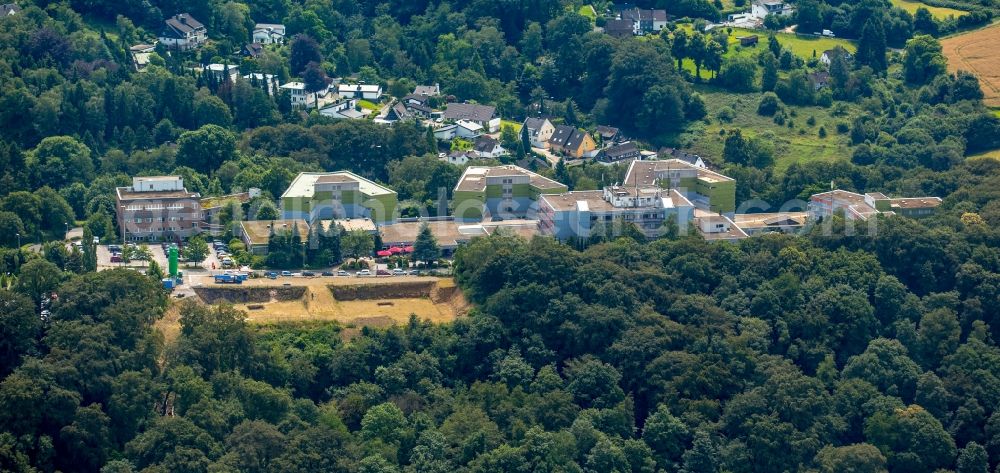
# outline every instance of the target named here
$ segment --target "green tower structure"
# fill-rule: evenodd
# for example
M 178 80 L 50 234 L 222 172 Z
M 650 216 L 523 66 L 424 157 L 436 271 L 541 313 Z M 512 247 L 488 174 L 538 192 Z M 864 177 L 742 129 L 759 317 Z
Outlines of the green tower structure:
M 168 253 L 168 263 L 169 273 L 171 278 L 176 278 L 178 274 L 178 248 L 175 246 L 170 246 Z

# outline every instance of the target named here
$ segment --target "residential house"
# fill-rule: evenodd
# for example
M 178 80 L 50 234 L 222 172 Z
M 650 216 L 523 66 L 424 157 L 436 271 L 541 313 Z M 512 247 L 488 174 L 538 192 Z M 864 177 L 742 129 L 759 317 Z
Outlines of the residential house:
M 282 215 L 286 219 L 303 219 L 310 223 L 320 219 L 351 218 L 369 218 L 377 223 L 387 222 L 393 220 L 397 205 L 397 192 L 348 171 L 338 172 L 300 172 L 280 198 Z
M 503 165 L 501 166 L 471 166 L 466 168 L 454 189 L 453 196 L 453 214 L 458 221 L 482 221 L 532 218 L 537 210 L 537 202 L 540 195 L 547 194 L 565 193 L 569 190 L 565 185 L 516 165 Z
M 644 35 L 650 33 L 658 32 L 665 28 L 667 23 L 667 15 L 665 10 L 659 9 L 648 10 L 636 8 L 621 10 L 620 19 L 629 22 L 633 25 L 633 35 Z
M 417 85 L 411 95 L 430 97 L 433 97 L 441 95 L 439 84 L 432 85 Z
M 475 151 L 471 150 L 466 151 L 460 150 L 453 150 L 446 154 L 441 152 L 442 156 L 439 159 L 450 164 L 461 166 L 466 165 L 471 160 L 479 158 Z
M 357 110 L 357 100 L 352 98 L 344 98 L 342 97 L 335 102 L 326 105 L 319 110 L 320 114 L 327 117 L 337 119 L 360 119 L 365 117 L 365 114 Z
M 4 17 L 11 16 L 18 14 L 21 10 L 21 9 L 17 4 L 13 3 L 7 4 L 0 4 L 0 17 Z
M 165 45 L 167 48 L 184 50 L 196 48 L 203 44 L 207 39 L 207 30 L 203 24 L 186 13 L 180 13 L 164 21 L 164 26 L 158 37 L 159 42 Z
M 699 168 L 707 168 L 706 164 L 702 158 L 698 155 L 690 153 L 674 148 L 665 147 L 660 149 L 657 157 L 660 159 L 675 159 L 680 160 L 686 163 Z
M 464 139 L 475 139 L 484 134 L 484 129 L 482 125 L 476 122 L 465 120 L 459 120 L 455 122 L 456 127 L 455 132 L 456 137 Z
M 262 43 L 249 43 L 243 46 L 242 54 L 247 57 L 255 59 L 259 57 L 263 53 L 264 49 Z
M 226 80 L 234 84 L 239 76 L 240 78 L 239 69 L 239 65 L 234 65 L 213 63 L 205 66 L 203 70 L 203 74 L 210 75 L 218 82 Z
M 815 90 L 821 89 L 827 86 L 830 80 L 830 74 L 825 71 L 818 71 L 807 74 L 807 78 L 813 86 Z
M 483 135 L 476 138 L 473 146 L 473 150 L 476 155 L 481 158 L 491 158 L 496 159 L 503 155 L 507 154 L 506 150 L 502 147 L 499 141 L 487 135 Z
M 828 66 L 832 63 L 833 59 L 838 56 L 842 57 L 846 60 L 851 60 L 852 56 L 846 49 L 841 46 L 838 46 L 834 48 L 824 51 L 821 55 L 819 59 L 820 62 Z
M 597 125 L 595 132 L 596 134 L 604 146 L 609 146 L 622 140 L 622 136 L 618 128 L 604 125 Z
M 367 100 L 372 101 L 379 101 L 381 98 L 383 93 L 381 85 L 377 84 L 365 84 L 338 84 L 338 94 L 342 97 Z
M 118 225 L 125 241 L 154 240 L 173 240 L 187 237 L 201 232 L 202 211 L 199 193 L 189 191 L 184 187 L 183 176 L 151 176 L 149 177 L 134 177 L 131 187 L 116 187 L 116 210 Z
M 672 221 L 681 229 L 686 229 L 692 218 L 695 207 L 681 192 L 652 186 L 642 186 L 638 187 L 616 185 L 606 186 L 603 190 L 579 191 L 539 195 L 538 207 L 539 233 L 563 240 L 571 238 L 588 238 L 594 235 L 621 234 L 625 225 L 634 225 L 648 237 L 661 236 L 667 228 L 667 222 Z
M 770 15 L 785 16 L 791 16 L 795 10 L 792 6 L 777 0 L 756 0 L 752 3 L 751 10 L 751 15 L 762 20 Z
M 434 129 L 434 135 L 437 140 L 445 141 L 449 141 L 453 140 L 456 136 L 458 126 L 455 124 L 449 124 L 438 127 Z
M 396 101 L 387 111 L 383 119 L 384 122 L 389 123 L 393 123 L 399 121 L 409 120 L 414 118 L 414 116 L 406 107 L 403 102 Z
M 628 169 L 623 186 L 632 188 L 636 187 L 643 188 L 655 186 L 666 189 L 677 190 L 694 204 L 697 208 L 717 214 L 733 215 L 736 207 L 735 196 L 736 181 L 729 177 L 680 159 L 670 159 L 649 161 L 637 160 L 632 161 Z
M 637 159 L 641 159 L 641 152 L 633 141 L 622 143 L 600 150 L 595 159 L 599 162 L 607 164 L 629 161 Z
M 817 219 L 830 216 L 841 211 L 846 219 L 865 221 L 879 214 L 888 215 L 900 215 L 917 218 L 933 214 L 942 201 L 940 197 L 890 198 L 879 192 L 862 194 L 836 189 L 811 196 L 808 205 L 808 210 L 811 218 Z
M 152 45 L 148 44 L 139 44 L 130 47 L 130 53 L 132 57 L 133 65 L 136 71 L 140 71 L 148 67 L 150 55 L 155 51 L 155 44 Z
M 592 137 L 587 132 L 568 125 L 561 125 L 556 127 L 549 142 L 551 151 L 562 153 L 576 159 L 595 156 L 597 147 Z
M 612 20 L 607 20 L 604 26 L 604 32 L 609 35 L 617 38 L 630 37 L 634 35 L 635 26 L 632 21 L 623 19 L 610 19 Z
M 449 103 L 443 115 L 443 119 L 455 121 L 464 120 L 478 124 L 489 133 L 495 133 L 499 130 L 501 119 L 496 114 L 496 110 L 493 106 L 465 103 Z
M 285 41 L 285 26 L 282 24 L 257 23 L 252 32 L 252 39 L 253 43 L 262 44 L 283 44 Z
M 545 149 L 549 147 L 549 142 L 555 130 L 553 124 L 546 118 L 533 118 L 529 117 L 524 121 L 523 126 L 527 131 L 531 147 Z
M 241 76 L 243 79 L 249 82 L 252 86 L 265 89 L 269 95 L 274 95 L 277 89 L 280 85 L 280 82 L 277 76 L 272 74 L 256 73 L 252 73 Z
M 301 82 L 290 82 L 280 86 L 279 88 L 289 92 L 292 105 L 295 106 L 300 106 L 315 105 L 317 100 L 317 94 L 314 92 L 307 92 L 306 89 L 305 84 Z

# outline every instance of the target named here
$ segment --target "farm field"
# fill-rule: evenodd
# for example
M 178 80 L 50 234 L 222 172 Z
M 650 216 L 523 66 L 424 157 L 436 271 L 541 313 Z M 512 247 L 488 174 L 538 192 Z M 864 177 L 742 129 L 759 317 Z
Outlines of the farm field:
M 796 55 L 806 60 L 811 59 L 814 55 L 818 58 L 826 50 L 841 46 L 852 53 L 856 52 L 856 46 L 852 41 L 844 39 L 785 33 L 776 33 L 779 44 L 789 49 Z M 733 28 L 728 37 L 729 47 L 723 58 L 728 58 L 740 55 L 754 55 L 767 47 L 768 35 L 767 31 L 762 31 L 738 28 Z M 756 34 L 760 38 L 757 47 L 741 47 L 737 38 Z M 689 59 L 684 59 L 683 64 L 684 69 L 694 74 L 695 70 L 694 63 Z M 703 68 L 701 78 L 705 79 L 709 78 L 711 73 Z M 683 25 L 687 30 L 691 31 L 691 25 Z
M 966 11 L 943 7 L 938 7 L 926 4 L 922 2 L 914 0 L 891 0 L 892 4 L 895 6 L 905 10 L 911 14 L 915 14 L 920 7 L 925 7 L 936 19 L 944 19 L 953 16 L 957 17 L 967 13 Z
M 849 122 L 850 118 L 845 116 L 833 116 L 830 109 L 815 106 L 805 107 L 798 106 L 791 109 L 797 116 L 789 117 L 794 124 L 794 128 L 774 123 L 771 117 L 760 116 L 756 112 L 762 93 L 736 94 L 707 86 L 696 86 L 710 112 L 711 123 L 700 122 L 694 125 L 681 137 L 681 141 L 691 140 L 690 148 L 698 154 L 709 157 L 716 163 L 720 163 L 724 148 L 724 139 L 720 138 L 720 131 L 739 127 L 745 136 L 762 137 L 773 144 L 775 152 L 775 171 L 782 172 L 793 163 L 820 160 L 848 159 L 851 155 L 848 136 L 837 134 L 835 125 L 839 122 Z M 715 114 L 724 107 L 733 109 L 735 117 L 733 124 L 722 122 Z M 827 135 L 824 139 L 818 136 L 818 131 L 821 126 L 825 128 Z M 815 126 L 809 126 L 807 122 L 811 115 L 815 120 Z
M 968 156 L 967 159 L 989 159 L 1000 160 L 1000 149 L 997 149 L 974 155 Z
M 1000 40 L 1000 23 L 987 27 L 941 40 L 943 51 L 948 60 L 948 70 L 953 73 L 959 70 L 965 70 L 974 73 L 979 79 L 984 95 L 984 102 L 987 106 L 996 107 L 1000 106 L 1000 48 L 995 47 Z

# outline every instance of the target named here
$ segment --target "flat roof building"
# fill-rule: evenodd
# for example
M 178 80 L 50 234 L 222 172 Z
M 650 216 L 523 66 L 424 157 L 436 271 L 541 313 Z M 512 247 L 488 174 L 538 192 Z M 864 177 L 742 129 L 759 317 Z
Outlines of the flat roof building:
M 515 165 L 504 165 L 500 166 L 469 166 L 463 173 L 454 189 L 453 198 L 453 214 L 458 221 L 481 221 L 532 218 L 537 209 L 536 204 L 539 195 L 563 193 L 569 191 L 566 185 Z
M 651 161 L 632 161 L 627 172 L 623 186 L 628 187 L 656 187 L 677 190 L 692 202 L 696 207 L 716 213 L 731 215 L 735 212 L 735 180 L 729 177 L 680 159 L 667 159 Z
M 179 176 L 150 176 L 148 177 L 134 177 L 131 187 L 116 187 L 116 211 L 118 223 L 124 240 L 133 241 L 178 240 L 201 232 L 202 211 L 199 193 L 190 192 L 184 187 L 183 178 Z
M 303 219 L 310 223 L 319 219 L 368 218 L 379 224 L 393 220 L 397 205 L 397 192 L 348 171 L 326 173 L 303 172 L 296 177 L 281 197 L 281 208 L 283 217 L 287 219 Z
M 278 220 L 255 220 L 241 221 L 239 228 L 239 236 L 246 246 L 247 250 L 251 253 L 257 255 L 268 255 L 268 246 L 272 233 L 278 233 L 291 232 L 293 228 L 298 231 L 303 241 L 306 241 L 309 231 L 309 226 L 307 222 L 301 219 L 282 219 Z
M 862 194 L 838 189 L 812 195 L 808 207 L 810 215 L 814 218 L 818 218 L 830 216 L 837 212 L 842 211 L 848 220 L 866 220 L 878 214 L 891 215 L 900 215 L 916 218 L 933 214 L 943 201 L 938 197 L 891 198 L 880 192 Z
M 691 221 L 695 207 L 683 194 L 676 190 L 668 190 L 652 186 L 639 187 L 609 186 L 601 190 L 568 192 L 559 194 L 540 196 L 538 213 L 540 232 L 564 240 L 575 237 L 588 238 L 595 233 L 614 235 L 621 234 L 624 225 L 633 224 L 648 237 L 658 237 L 666 233 L 668 220 L 672 219 L 682 231 Z

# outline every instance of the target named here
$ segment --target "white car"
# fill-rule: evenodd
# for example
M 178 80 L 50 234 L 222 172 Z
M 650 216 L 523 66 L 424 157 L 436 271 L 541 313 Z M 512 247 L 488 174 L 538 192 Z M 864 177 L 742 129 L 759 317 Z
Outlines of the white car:
M 370 276 L 371 274 L 370 270 L 366 269 L 364 269 L 357 272 L 357 276 Z

